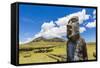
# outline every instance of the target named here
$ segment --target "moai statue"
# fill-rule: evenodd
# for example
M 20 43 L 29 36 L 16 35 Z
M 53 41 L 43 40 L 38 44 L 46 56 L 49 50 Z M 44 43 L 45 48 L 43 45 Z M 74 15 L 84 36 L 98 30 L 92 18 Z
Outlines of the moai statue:
M 67 42 L 67 61 L 75 61 L 88 60 L 87 53 L 86 43 L 84 39 L 82 38 L 81 38 L 79 30 L 79 18 L 76 16 L 72 17 L 68 22 L 67 27 L 67 37 L 68 41 Z

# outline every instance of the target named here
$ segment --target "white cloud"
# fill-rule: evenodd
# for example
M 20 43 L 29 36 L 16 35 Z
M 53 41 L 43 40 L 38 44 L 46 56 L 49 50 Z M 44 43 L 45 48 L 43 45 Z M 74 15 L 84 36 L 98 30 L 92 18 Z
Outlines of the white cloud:
M 86 26 L 87 28 L 91 28 L 96 27 L 96 20 L 92 21 L 94 22 L 89 22 Z
M 42 29 L 46 31 L 47 30 L 51 29 L 51 28 L 55 27 L 55 25 L 53 21 L 49 21 L 51 22 L 44 22 L 41 27 Z
M 84 27 L 80 27 L 80 33 L 84 33 L 82 32 L 86 31 L 86 28 Z
M 73 13 L 61 18 L 58 18 L 58 19 L 55 23 L 60 26 L 64 25 L 68 25 L 67 24 L 70 18 L 72 18 L 74 16 L 78 16 L 79 18 L 79 23 L 82 24 L 84 20 L 85 20 L 89 19 L 90 15 L 86 14 L 86 10 L 84 8 L 83 10 L 75 13 Z
M 93 17 L 95 20 L 96 16 L 96 10 L 94 10 L 93 13 Z
M 96 10 L 94 10 L 93 13 L 93 15 L 96 15 Z
M 62 38 L 61 37 L 66 35 L 66 26 L 61 26 L 59 27 L 54 27 L 45 31 L 44 30 L 43 28 L 42 31 L 39 33 L 34 36 L 36 37 L 41 37 L 41 36 L 48 39 L 56 37 Z
M 88 24 L 86 24 L 87 29 L 88 28 L 92 28 L 96 27 L 96 20 L 92 21 L 94 22 L 88 22 Z M 93 19 L 97 18 L 96 17 L 96 10 L 94 10 L 93 13 Z

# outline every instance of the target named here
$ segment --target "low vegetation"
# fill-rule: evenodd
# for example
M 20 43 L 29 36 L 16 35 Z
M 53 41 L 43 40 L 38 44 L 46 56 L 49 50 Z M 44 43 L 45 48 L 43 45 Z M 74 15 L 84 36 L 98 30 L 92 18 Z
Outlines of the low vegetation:
M 62 41 L 61 42 L 55 41 L 57 42 L 52 41 L 54 42 L 45 41 L 41 40 L 41 41 L 36 42 L 38 41 L 36 41 L 29 43 L 21 45 L 19 45 L 19 63 L 21 64 L 34 63 L 38 63 L 53 62 L 62 62 L 66 61 L 67 55 L 66 51 L 67 53 L 66 46 L 66 42 Z M 88 59 L 89 60 L 95 60 L 96 58 L 97 57 L 93 56 L 93 53 L 97 54 L 95 53 L 96 51 L 95 52 L 96 48 L 95 50 L 96 46 L 95 48 L 96 45 L 93 43 L 88 43 L 87 45 Z

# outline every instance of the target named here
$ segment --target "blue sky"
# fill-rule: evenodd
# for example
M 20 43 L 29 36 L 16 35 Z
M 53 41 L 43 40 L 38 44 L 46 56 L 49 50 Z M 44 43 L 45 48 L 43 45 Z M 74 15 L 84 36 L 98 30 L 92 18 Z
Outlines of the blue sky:
M 95 11 L 95 9 L 93 8 L 86 8 L 70 7 L 63 7 L 49 6 L 29 5 L 24 4 L 20 4 L 19 7 L 19 41 L 22 42 L 28 41 L 27 40 L 27 38 L 35 37 L 33 36 L 40 32 L 42 24 L 45 22 L 56 21 L 57 19 L 73 13 L 80 11 L 82 11 L 82 9 L 85 9 L 86 10 L 86 14 L 88 14 L 92 16 L 87 20 L 83 21 L 84 23 L 85 24 L 89 24 L 87 23 L 92 22 L 96 19 L 91 17 L 95 16 L 93 15 L 93 11 Z M 82 37 L 88 42 L 95 42 L 95 38 L 96 34 L 95 35 L 96 31 L 96 27 L 90 28 L 88 28 L 82 24 L 80 24 L 80 26 L 84 26 L 86 29 L 86 31 L 82 33 L 81 34 Z M 56 24 L 55 22 L 54 24 Z

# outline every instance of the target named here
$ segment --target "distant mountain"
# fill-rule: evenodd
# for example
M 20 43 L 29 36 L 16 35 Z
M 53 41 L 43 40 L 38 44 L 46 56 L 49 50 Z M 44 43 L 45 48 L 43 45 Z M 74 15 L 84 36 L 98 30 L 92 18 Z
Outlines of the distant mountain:
M 65 42 L 65 40 L 60 38 L 56 38 L 48 39 L 41 37 L 39 37 L 35 39 L 31 42 L 37 42 L 42 41 L 55 42 Z

